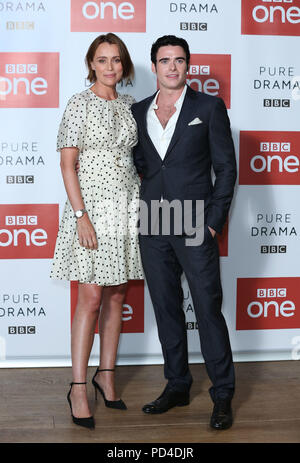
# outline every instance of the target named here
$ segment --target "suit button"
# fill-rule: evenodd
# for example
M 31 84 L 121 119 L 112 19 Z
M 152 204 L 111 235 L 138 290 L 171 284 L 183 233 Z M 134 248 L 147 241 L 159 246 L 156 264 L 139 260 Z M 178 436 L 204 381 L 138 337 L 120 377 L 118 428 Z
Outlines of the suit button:
M 166 169 L 166 166 L 164 165 L 162 165 L 162 169 Z

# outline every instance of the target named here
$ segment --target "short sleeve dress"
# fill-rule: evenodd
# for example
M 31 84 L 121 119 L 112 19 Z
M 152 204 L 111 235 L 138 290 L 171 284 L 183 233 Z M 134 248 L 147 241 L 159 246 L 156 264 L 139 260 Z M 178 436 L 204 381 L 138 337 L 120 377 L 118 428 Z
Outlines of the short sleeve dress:
M 78 176 L 84 204 L 97 236 L 98 248 L 94 250 L 80 246 L 76 226 L 77 220 L 69 200 L 66 201 L 59 228 L 50 275 L 53 279 L 74 280 L 84 283 L 92 283 L 102 286 L 118 285 L 133 280 L 144 278 L 139 250 L 137 226 L 138 216 L 138 204 L 140 180 L 133 162 L 132 149 L 137 142 L 137 130 L 135 121 L 131 113 L 130 108 L 134 100 L 130 95 L 118 95 L 117 99 L 108 101 L 97 96 L 90 88 L 80 93 L 73 95 L 68 102 L 61 121 L 57 138 L 57 151 L 65 147 L 78 147 L 80 166 Z

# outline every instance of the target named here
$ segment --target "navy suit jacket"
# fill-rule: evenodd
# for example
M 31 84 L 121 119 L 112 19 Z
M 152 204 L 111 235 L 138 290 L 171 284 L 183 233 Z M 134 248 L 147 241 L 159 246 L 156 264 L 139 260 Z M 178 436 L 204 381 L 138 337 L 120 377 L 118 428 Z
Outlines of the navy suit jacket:
M 148 109 L 155 96 L 155 94 L 133 105 L 131 109 L 137 124 L 139 141 L 133 152 L 134 160 L 138 173 L 142 174 L 140 197 L 150 206 L 152 200 L 158 200 L 162 197 L 170 201 L 176 199 L 181 201 L 188 200 L 204 200 L 205 208 L 205 223 L 215 230 L 220 234 L 226 220 L 233 195 L 236 178 L 236 164 L 234 147 L 231 133 L 230 124 L 225 105 L 222 99 L 195 91 L 188 86 L 181 110 L 174 133 L 164 159 L 162 160 L 148 134 L 146 118 Z M 203 122 L 193 125 L 188 124 L 197 117 Z M 212 182 L 211 167 L 215 175 L 215 181 Z

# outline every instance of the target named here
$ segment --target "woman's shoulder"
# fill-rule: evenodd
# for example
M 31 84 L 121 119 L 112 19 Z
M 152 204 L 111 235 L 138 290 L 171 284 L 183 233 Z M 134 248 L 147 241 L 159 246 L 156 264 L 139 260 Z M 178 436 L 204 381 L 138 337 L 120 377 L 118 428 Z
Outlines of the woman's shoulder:
M 132 95 L 126 94 L 119 94 L 119 97 L 123 103 L 127 104 L 126 105 L 131 107 L 136 101 L 134 97 Z
M 69 101 L 74 102 L 82 103 L 86 103 L 89 99 L 90 95 L 90 93 L 88 89 L 86 90 L 81 91 L 83 92 L 74 93 L 69 99 Z
M 84 91 L 77 93 L 73 94 L 69 99 L 67 104 L 70 105 L 77 105 L 79 106 L 86 105 L 89 99 L 89 94 L 88 90 L 84 90 Z

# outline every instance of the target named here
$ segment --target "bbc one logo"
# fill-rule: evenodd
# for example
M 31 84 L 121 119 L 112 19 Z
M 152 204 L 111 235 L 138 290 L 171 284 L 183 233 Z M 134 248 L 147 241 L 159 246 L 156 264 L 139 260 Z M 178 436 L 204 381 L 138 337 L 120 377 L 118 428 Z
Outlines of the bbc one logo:
M 242 34 L 251 35 L 269 35 L 292 36 L 300 36 L 300 0 L 242 0 L 242 7 L 241 11 L 242 23 Z
M 239 185 L 300 185 L 300 132 L 281 132 L 259 131 L 240 131 L 240 138 L 239 175 Z
M 36 107 L 55 108 L 59 106 L 59 53 L 43 52 L 31 53 L 33 52 L 23 52 L 9 53 L 5 52 L 0 54 L 0 103 L 2 107 L 13 108 L 32 108 Z
M 58 204 L 46 204 L 10 205 L 0 205 L 0 258 L 5 259 L 47 258 L 52 258 L 54 251 L 58 227 Z
M 107 1 L 99 1 L 71 0 L 71 32 L 97 32 L 101 31 L 120 32 L 146 32 L 146 0 L 135 0 L 125 1 L 121 0 Z
M 231 100 L 231 55 L 209 54 L 191 54 L 189 70 L 187 76 L 187 83 L 195 90 L 214 96 L 221 97 L 224 101 L 227 108 L 230 108 Z
M 237 299 L 236 330 L 279 329 L 300 328 L 300 312 L 299 308 L 300 300 L 299 290 L 300 278 L 295 277 L 285 278 L 239 278 L 237 281 Z

